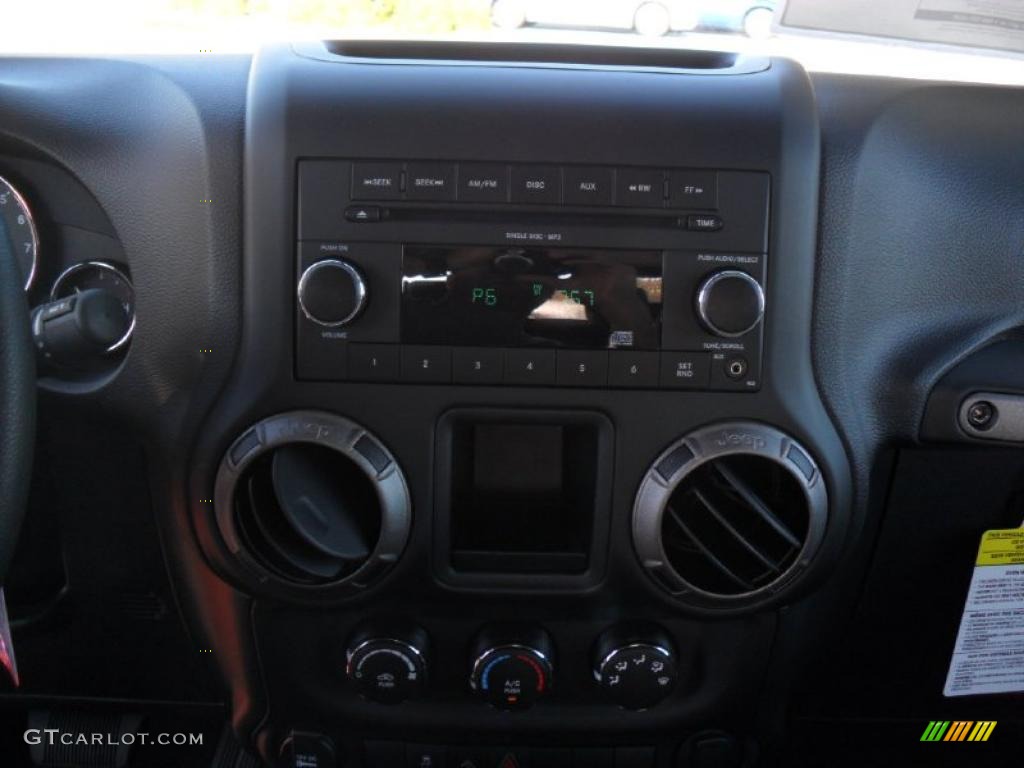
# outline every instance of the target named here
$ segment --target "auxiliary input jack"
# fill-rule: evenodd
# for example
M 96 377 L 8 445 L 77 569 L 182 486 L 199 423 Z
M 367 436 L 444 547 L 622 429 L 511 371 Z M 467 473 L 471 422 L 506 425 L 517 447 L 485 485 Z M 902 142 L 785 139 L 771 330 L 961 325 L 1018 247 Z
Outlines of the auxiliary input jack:
M 734 357 L 727 360 L 725 366 L 725 372 L 727 377 L 734 380 L 740 380 L 747 374 L 748 368 L 748 364 L 745 358 L 739 357 Z

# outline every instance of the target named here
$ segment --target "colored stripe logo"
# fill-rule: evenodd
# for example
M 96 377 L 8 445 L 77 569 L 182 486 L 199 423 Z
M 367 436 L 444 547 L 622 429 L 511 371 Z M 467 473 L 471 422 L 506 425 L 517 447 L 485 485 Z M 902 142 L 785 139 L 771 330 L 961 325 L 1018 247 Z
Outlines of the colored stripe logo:
M 936 741 L 959 742 L 969 741 L 976 742 L 988 741 L 998 721 L 930 721 L 919 741 L 938 742 Z

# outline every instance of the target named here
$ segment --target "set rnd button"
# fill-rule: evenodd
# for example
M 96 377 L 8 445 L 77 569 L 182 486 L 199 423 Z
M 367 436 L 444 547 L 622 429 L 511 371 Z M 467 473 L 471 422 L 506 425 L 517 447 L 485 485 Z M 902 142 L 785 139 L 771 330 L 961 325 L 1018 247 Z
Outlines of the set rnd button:
M 709 355 L 702 353 L 674 352 L 662 352 L 659 384 L 663 387 L 685 389 L 705 389 L 709 386 L 710 378 L 710 364 Z

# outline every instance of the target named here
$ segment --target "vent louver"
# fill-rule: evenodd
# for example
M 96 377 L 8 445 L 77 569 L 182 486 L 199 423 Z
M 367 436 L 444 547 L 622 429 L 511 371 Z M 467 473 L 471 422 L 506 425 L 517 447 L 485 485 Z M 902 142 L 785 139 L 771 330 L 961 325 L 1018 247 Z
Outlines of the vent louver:
M 675 443 L 658 459 L 641 484 L 634 510 L 634 544 L 643 567 L 666 589 L 689 602 L 707 606 L 739 606 L 763 602 L 786 589 L 811 561 L 823 538 L 827 516 L 827 496 L 821 475 L 810 455 L 783 433 L 763 425 L 735 423 L 705 428 Z
M 699 589 L 712 594 L 731 595 L 753 592 L 777 580 L 792 566 L 804 543 L 809 521 L 806 497 L 796 479 L 776 461 L 756 456 L 739 456 L 713 460 L 701 466 L 683 480 L 670 497 L 662 523 L 663 546 L 669 563 L 682 578 Z
M 301 584 L 319 584 L 337 581 L 354 572 L 367 560 L 380 534 L 381 508 L 372 482 L 349 458 L 328 448 L 314 445 L 297 444 L 280 447 L 258 458 L 242 477 L 235 494 L 235 518 L 241 537 L 251 554 L 265 567 L 281 578 Z

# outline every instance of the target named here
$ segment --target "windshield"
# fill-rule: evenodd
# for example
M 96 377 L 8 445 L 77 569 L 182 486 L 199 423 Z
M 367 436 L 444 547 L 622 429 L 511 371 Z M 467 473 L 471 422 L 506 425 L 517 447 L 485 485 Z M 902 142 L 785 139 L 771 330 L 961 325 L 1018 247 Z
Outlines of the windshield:
M 281 41 L 354 37 L 460 38 L 477 40 L 675 47 L 792 57 L 811 70 L 1018 84 L 1024 84 L 1024 2 L 1020 0 L 31 0 L 5 3 L 0 31 L 0 53 L 105 55 L 187 53 L 221 54 L 254 52 L 263 44 Z

